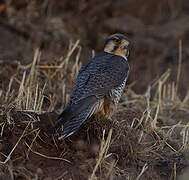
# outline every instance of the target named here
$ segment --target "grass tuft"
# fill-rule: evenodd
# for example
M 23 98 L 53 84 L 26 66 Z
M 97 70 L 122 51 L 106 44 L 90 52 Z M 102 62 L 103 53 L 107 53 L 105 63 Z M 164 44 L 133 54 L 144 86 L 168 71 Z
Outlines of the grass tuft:
M 182 42 L 179 40 L 179 55 L 177 77 L 176 81 L 170 82 L 171 69 L 169 69 L 151 84 L 147 88 L 145 94 L 138 94 L 134 92 L 131 84 L 123 95 L 117 111 L 112 118 L 112 122 L 107 122 L 107 120 L 100 117 L 91 117 L 74 136 L 64 141 L 57 141 L 56 137 L 49 136 L 49 130 L 55 122 L 57 115 L 57 111 L 59 114 L 67 102 L 75 79 L 81 66 L 80 57 L 82 49 L 79 44 L 79 40 L 74 43 L 70 42 L 67 54 L 59 59 L 48 61 L 41 60 L 41 52 L 36 48 L 32 62 L 27 65 L 22 65 L 18 63 L 18 67 L 3 90 L 0 90 L 0 149 L 1 151 L 0 158 L 3 171 L 9 174 L 10 179 L 21 177 L 27 179 L 39 179 L 47 177 L 56 178 L 77 179 L 77 177 L 93 179 L 164 179 L 168 177 L 175 180 L 184 167 L 188 166 L 187 156 L 189 145 L 189 124 L 187 120 L 189 116 L 189 91 L 182 100 L 179 96 L 179 87 L 182 60 Z M 35 167 L 39 167 L 35 172 Z M 53 167 L 55 174 L 52 173 Z

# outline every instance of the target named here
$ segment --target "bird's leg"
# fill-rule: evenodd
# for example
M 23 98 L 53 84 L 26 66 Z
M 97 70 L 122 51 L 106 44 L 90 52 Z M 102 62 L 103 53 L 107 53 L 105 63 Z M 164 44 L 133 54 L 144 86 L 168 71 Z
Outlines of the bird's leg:
M 103 107 L 101 112 L 104 117 L 105 115 L 105 118 L 111 121 L 112 121 L 111 117 L 115 108 L 115 105 L 112 101 L 108 103 L 105 103 Z

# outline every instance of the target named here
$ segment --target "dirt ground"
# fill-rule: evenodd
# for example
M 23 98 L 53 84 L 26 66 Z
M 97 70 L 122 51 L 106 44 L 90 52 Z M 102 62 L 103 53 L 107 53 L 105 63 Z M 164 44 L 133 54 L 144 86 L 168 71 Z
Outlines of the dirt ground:
M 41 1 L 10 1 L 0 1 L 0 128 L 0 179 L 5 180 L 28 180 L 32 179 L 53 180 L 70 179 L 74 180 L 93 179 L 162 180 L 173 179 L 185 180 L 188 176 L 188 150 L 189 141 L 188 136 L 189 128 L 188 124 L 189 114 L 189 74 L 188 70 L 189 66 L 189 4 L 186 0 L 180 1 L 174 0 L 158 1 L 142 0 L 128 1 L 96 0 L 60 1 L 56 0 L 52 1 L 47 0 Z M 132 43 L 132 48 L 129 60 L 131 67 L 128 83 L 123 95 L 119 106 L 112 118 L 112 123 L 101 117 L 95 116 L 90 118 L 74 136 L 58 142 L 57 135 L 51 136 L 49 132 L 57 117 L 67 102 L 73 86 L 74 80 L 81 65 L 94 55 L 102 50 L 104 39 L 109 35 L 118 32 L 128 36 Z

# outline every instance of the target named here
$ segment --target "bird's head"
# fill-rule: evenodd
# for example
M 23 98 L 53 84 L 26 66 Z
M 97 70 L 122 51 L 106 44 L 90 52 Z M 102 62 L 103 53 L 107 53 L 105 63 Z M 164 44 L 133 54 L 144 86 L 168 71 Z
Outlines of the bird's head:
M 109 53 L 118 55 L 123 57 L 126 58 L 129 56 L 129 48 L 130 42 L 124 35 L 120 34 L 114 34 L 110 36 L 106 39 L 104 46 L 104 51 Z

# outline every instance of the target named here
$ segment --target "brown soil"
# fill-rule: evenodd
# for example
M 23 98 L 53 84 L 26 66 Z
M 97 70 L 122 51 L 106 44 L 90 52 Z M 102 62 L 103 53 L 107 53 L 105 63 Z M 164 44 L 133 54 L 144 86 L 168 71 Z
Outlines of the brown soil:
M 183 178 L 182 174 L 188 165 L 188 139 L 189 99 L 187 95 L 189 80 L 189 47 L 189 28 L 188 24 L 189 14 L 188 0 L 178 1 L 161 1 L 153 2 L 149 0 L 123 1 L 95 0 L 87 1 L 83 0 L 75 1 L 66 0 L 62 2 L 57 0 L 51 1 L 27 1 L 21 0 L 17 2 L 10 1 L 0 2 L 0 128 L 0 179 L 7 180 L 41 179 L 45 180 L 74 179 L 109 179 L 154 180 Z M 56 121 L 57 117 L 69 98 L 78 69 L 85 61 L 91 57 L 94 49 L 96 53 L 102 50 L 104 38 L 115 32 L 125 33 L 133 43 L 130 59 L 131 71 L 128 82 L 128 86 L 124 93 L 119 106 L 113 117 L 111 122 L 101 117 L 93 117 L 86 122 L 76 134 L 66 140 L 58 141 L 56 134 L 53 138 L 48 132 Z M 79 38 L 80 42 L 69 56 L 68 55 L 73 45 Z M 179 59 L 182 60 L 181 73 L 177 80 Z M 161 75 L 169 69 L 167 79 Z M 37 47 L 43 52 L 40 56 L 37 52 Z M 37 63 L 33 57 L 35 53 L 38 58 Z M 54 68 L 62 64 L 61 68 Z M 150 92 L 146 90 L 151 86 Z M 79 63 L 75 62 L 78 57 Z M 32 73 L 32 62 L 34 68 Z
M 95 118 L 92 118 L 81 127 L 80 131 L 70 138 L 62 141 L 58 141 L 50 136 L 49 132 L 51 125 L 51 121 L 57 119 L 57 114 L 53 113 L 46 113 L 41 115 L 37 115 L 32 113 L 28 114 L 21 112 L 17 112 L 13 110 L 10 113 L 11 118 L 14 119 L 14 124 L 10 126 L 6 125 L 3 136 L 1 139 L 1 152 L 5 155 L 9 154 L 17 142 L 16 148 L 11 156 L 9 162 L 5 165 L 1 165 L 1 179 L 31 179 L 36 177 L 39 179 L 84 179 L 88 179 L 91 175 L 97 160 L 102 136 L 102 131 L 106 129 L 105 138 L 107 138 L 107 134 L 110 128 L 114 128 L 113 132 L 111 145 L 108 151 L 109 157 L 105 159 L 100 168 L 96 173 L 97 179 L 104 179 L 108 178 L 119 179 L 124 179 L 129 177 L 135 179 L 146 161 L 149 163 L 149 170 L 143 175 L 141 179 L 164 179 L 173 177 L 174 165 L 176 166 L 178 174 L 188 163 L 183 153 L 171 153 L 168 147 L 163 148 L 163 151 L 157 149 L 155 150 L 145 152 L 145 149 L 150 148 L 155 141 L 156 143 L 156 134 L 152 133 L 147 133 L 145 143 L 147 144 L 138 143 L 138 138 L 139 129 L 129 128 L 134 118 L 141 119 L 142 113 L 138 111 L 129 109 L 120 111 L 112 117 L 120 122 L 119 123 L 113 124 L 109 124 L 103 119 L 97 121 Z M 170 142 L 172 147 L 177 148 L 178 144 L 173 141 Z M 31 121 L 32 116 L 33 121 L 26 129 L 26 122 Z M 117 167 L 110 172 L 110 167 L 113 164 Z M 26 131 L 20 142 L 19 139 L 23 133 L 25 129 Z M 5 157 L 1 156 L 1 161 L 5 161 Z

